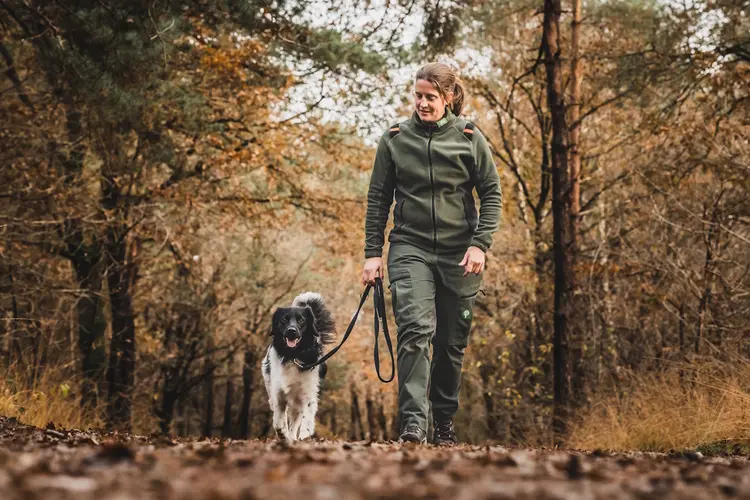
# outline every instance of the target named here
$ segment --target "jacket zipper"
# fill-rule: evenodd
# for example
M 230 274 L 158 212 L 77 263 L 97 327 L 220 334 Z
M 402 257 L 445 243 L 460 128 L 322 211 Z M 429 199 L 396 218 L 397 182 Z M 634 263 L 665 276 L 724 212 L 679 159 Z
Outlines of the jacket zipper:
M 433 168 L 431 157 L 431 150 L 430 150 L 433 131 L 430 131 L 428 142 L 428 160 L 432 198 L 431 197 L 432 205 L 433 235 L 433 251 L 437 251 L 437 240 L 436 227 L 437 223 L 436 218 L 435 195 L 434 185 Z

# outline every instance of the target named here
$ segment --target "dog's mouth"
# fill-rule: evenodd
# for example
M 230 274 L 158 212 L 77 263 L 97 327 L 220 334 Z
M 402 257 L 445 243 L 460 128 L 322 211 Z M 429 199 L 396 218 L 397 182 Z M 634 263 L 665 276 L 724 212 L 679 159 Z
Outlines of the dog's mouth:
M 286 343 L 289 348 L 293 348 L 296 347 L 300 340 L 299 336 L 298 338 L 293 339 L 287 338 L 285 338 Z

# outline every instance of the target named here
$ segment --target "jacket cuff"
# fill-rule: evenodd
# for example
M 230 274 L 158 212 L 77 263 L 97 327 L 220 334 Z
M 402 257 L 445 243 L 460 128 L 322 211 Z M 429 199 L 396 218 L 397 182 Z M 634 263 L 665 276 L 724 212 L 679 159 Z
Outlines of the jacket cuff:
M 365 258 L 380 257 L 382 257 L 382 249 L 366 249 L 365 252 Z
M 489 246 L 480 241 L 475 239 L 472 239 L 470 246 L 472 246 L 476 247 L 480 249 L 484 252 L 487 253 Z

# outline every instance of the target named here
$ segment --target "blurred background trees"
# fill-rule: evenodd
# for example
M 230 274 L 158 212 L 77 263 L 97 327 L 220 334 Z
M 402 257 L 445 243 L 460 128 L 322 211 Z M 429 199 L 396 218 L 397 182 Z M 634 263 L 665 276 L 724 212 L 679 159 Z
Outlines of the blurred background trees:
M 0 411 L 40 425 L 103 426 L 147 432 L 242 437 L 270 436 L 269 412 L 259 372 L 272 310 L 308 288 L 324 293 L 343 332 L 359 297 L 365 196 L 373 154 L 372 137 L 409 112 L 410 76 L 422 61 L 439 58 L 459 66 L 470 91 L 466 115 L 488 136 L 502 180 L 505 202 L 502 225 L 491 250 L 467 358 L 458 428 L 463 439 L 520 444 L 550 443 L 554 436 L 591 447 L 608 435 L 633 436 L 626 419 L 647 421 L 646 407 L 633 399 L 669 390 L 676 416 L 698 413 L 677 409 L 700 404 L 718 411 L 704 418 L 731 418 L 747 403 L 750 297 L 748 293 L 750 4 L 736 1 L 684 4 L 625 1 L 583 3 L 579 18 L 573 3 L 510 1 L 348 3 L 264 2 L 43 2 L 0 0 L 0 48 L 5 72 L 0 94 L 0 329 L 3 382 Z M 392 437 L 395 431 L 395 387 L 379 384 L 371 364 L 371 326 L 366 314 L 346 348 L 332 360 L 319 411 L 319 434 L 356 439 Z M 716 440 L 747 431 L 742 425 L 688 439 Z M 556 259 L 565 258 L 568 281 L 560 282 Z M 626 438 L 607 446 L 633 446 Z

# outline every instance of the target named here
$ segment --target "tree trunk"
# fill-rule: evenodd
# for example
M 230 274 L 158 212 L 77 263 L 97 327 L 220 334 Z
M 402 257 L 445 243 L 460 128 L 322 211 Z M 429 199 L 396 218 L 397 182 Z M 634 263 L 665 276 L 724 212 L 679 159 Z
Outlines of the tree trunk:
M 244 353 L 243 374 L 243 396 L 238 425 L 238 438 L 243 439 L 248 439 L 250 434 L 249 423 L 250 425 L 250 408 L 252 396 L 254 390 L 255 358 L 255 352 L 249 349 Z
M 135 275 L 135 268 L 127 255 L 126 244 L 126 229 L 124 224 L 118 223 L 110 226 L 107 231 L 107 276 L 112 317 L 112 336 L 107 377 L 109 386 L 108 397 L 108 421 L 112 427 L 130 431 L 131 407 L 131 400 L 134 384 L 135 356 L 136 352 L 134 316 L 131 292 L 131 288 Z
M 177 401 L 175 409 L 176 411 L 177 419 L 176 427 L 177 429 L 176 434 L 183 437 L 187 435 L 186 428 L 186 423 L 185 421 L 186 417 L 185 410 L 186 402 L 184 397 L 180 397 Z
M 271 432 L 272 422 L 272 413 L 269 409 L 263 413 L 263 425 L 259 437 L 264 438 Z
M 580 136 L 581 125 L 580 123 L 582 68 L 579 56 L 580 38 L 580 28 L 582 16 L 581 0 L 573 0 L 573 18 L 571 22 L 572 35 L 571 46 L 571 89 L 569 142 L 570 162 L 570 242 L 569 246 L 570 264 L 571 269 L 576 269 L 580 258 L 579 253 L 580 225 L 580 187 L 581 165 Z M 585 370 L 584 349 L 586 341 L 584 314 L 585 308 L 571 307 L 570 312 L 569 324 L 572 346 L 572 357 L 571 361 L 572 375 L 571 391 L 573 399 L 572 403 L 577 407 L 582 405 L 585 401 Z M 572 297 L 580 302 L 583 297 L 578 283 L 571 284 Z
M 331 411 L 330 418 L 330 429 L 333 436 L 337 436 L 338 434 L 337 420 L 336 415 L 336 410 L 334 406 Z
M 571 44 L 571 101 L 569 106 L 570 112 L 570 184 L 571 257 L 574 257 L 579 234 L 580 200 L 580 178 L 581 166 L 580 137 L 581 123 L 580 123 L 582 72 L 581 61 L 579 55 L 580 26 L 582 21 L 582 9 L 581 0 L 573 0 L 573 18 L 571 22 L 572 35 Z
M 387 419 L 385 414 L 383 401 L 381 397 L 380 405 L 379 403 L 378 408 L 378 420 L 380 427 L 380 435 L 382 440 L 386 440 L 388 436 L 387 425 Z
M 205 382 L 205 390 L 206 394 L 205 401 L 205 410 L 203 430 L 203 437 L 209 438 L 212 436 L 213 424 L 214 398 L 214 383 L 213 378 L 214 372 L 214 368 L 212 356 L 212 352 L 214 347 L 213 339 L 210 335 L 207 344 L 208 353 L 205 363 L 205 371 L 206 375 Z
M 203 437 L 211 438 L 212 434 L 214 401 L 213 386 L 213 371 L 211 371 L 207 374 L 205 383 L 206 389 L 205 410 L 203 432 L 202 431 Z
M 365 439 L 364 429 L 358 402 L 358 397 L 353 385 L 351 391 L 351 417 L 350 440 L 355 441 Z
M 492 371 L 491 365 L 483 364 L 480 368 L 480 375 L 482 382 L 482 394 L 485 410 L 485 418 L 488 436 L 492 439 L 498 439 L 497 419 L 495 415 L 495 411 L 493 393 L 490 386 Z
M 394 411 L 391 424 L 391 437 L 394 441 L 398 439 L 401 431 L 400 425 L 400 421 L 398 409 L 396 407 L 396 411 Z
M 103 389 L 107 365 L 105 339 L 106 323 L 102 290 L 104 272 L 103 265 L 103 242 L 95 231 L 92 239 L 86 237 L 82 220 L 75 218 L 65 218 L 58 227 L 66 252 L 66 257 L 70 259 L 81 296 L 76 305 L 77 329 L 77 343 L 81 366 L 82 379 L 80 404 L 84 408 L 96 408 L 99 396 Z M 54 140 L 48 144 L 50 154 L 66 187 L 74 189 L 81 184 L 86 150 L 86 144 L 83 128 L 83 118 L 80 105 L 62 87 L 56 86 L 55 92 L 61 96 L 66 110 L 65 121 L 70 149 L 63 147 Z
M 78 330 L 78 348 L 81 361 L 81 367 L 83 378 L 81 389 L 81 407 L 95 408 L 98 403 L 98 395 L 102 389 L 106 367 L 105 335 L 106 327 L 106 320 L 104 316 L 104 302 L 101 297 L 102 289 L 102 265 L 99 247 L 94 244 L 84 246 L 80 232 L 76 231 L 67 242 L 69 249 L 73 246 L 73 240 L 80 240 L 79 244 L 75 246 L 77 250 L 71 254 L 73 267 L 78 285 L 82 295 L 78 301 L 76 307 Z
M 554 417 L 553 426 L 558 442 L 565 434 L 570 399 L 569 382 L 570 372 L 568 362 L 568 332 L 573 305 L 572 296 L 574 277 L 569 256 L 570 230 L 569 203 L 570 203 L 567 159 L 568 151 L 567 140 L 566 109 L 563 92 L 560 44 L 559 21 L 561 13 L 561 0 L 545 0 L 544 5 L 543 38 L 542 45 L 544 50 L 547 85 L 547 102 L 551 112 L 553 133 L 552 138 L 553 229 L 555 273 L 554 328 L 553 344 L 554 354 Z
M 192 431 L 191 424 L 191 413 L 192 415 L 191 409 L 193 409 L 192 400 L 184 401 L 183 426 L 183 436 L 190 436 Z
M 376 414 L 373 400 L 371 394 L 368 393 L 366 400 L 366 409 L 370 441 L 376 441 L 380 440 L 378 429 L 378 425 L 376 421 Z
M 10 366 L 15 360 L 19 363 L 23 362 L 21 345 L 18 336 L 18 330 L 19 308 L 14 283 L 12 264 L 8 264 L 8 275 L 11 297 L 11 316 L 10 325 L 7 332 L 8 338 L 8 345 L 6 353 L 6 366 Z M 12 359 L 15 351 L 16 360 Z
M 157 416 L 160 430 L 164 435 L 169 435 L 172 419 L 173 421 L 174 410 L 177 403 L 177 395 L 176 391 L 166 390 L 167 385 L 165 382 L 165 389 L 162 393 L 161 404 L 157 412 Z
M 224 414 L 222 430 L 222 438 L 232 438 L 232 410 L 233 388 L 233 384 L 231 378 L 227 379 L 226 391 L 224 409 Z
M 600 326 L 596 351 L 596 365 L 594 377 L 595 385 L 594 389 L 598 388 L 606 369 L 611 374 L 615 367 L 615 357 L 613 353 L 615 348 L 612 334 L 613 330 L 612 317 L 612 300 L 610 290 L 610 279 L 611 273 L 609 263 L 609 247 L 607 242 L 608 234 L 606 222 L 606 217 L 602 217 L 598 224 L 598 231 L 602 249 L 600 253 L 602 274 L 601 281 L 601 287 Z M 606 193 L 600 197 L 602 213 L 606 213 Z M 593 304 L 590 300 L 589 305 Z
M 698 324 L 696 330 L 695 343 L 694 348 L 695 354 L 699 354 L 701 341 L 704 337 L 704 333 L 706 321 L 705 317 L 710 305 L 712 295 L 715 261 L 714 246 L 718 247 L 717 241 L 719 237 L 718 210 L 718 206 L 724 193 L 723 190 L 714 202 L 711 218 L 711 221 L 703 224 L 707 227 L 704 235 L 705 257 L 702 280 L 703 290 L 700 298 L 698 312 Z M 703 220 L 707 220 L 708 210 L 706 206 L 703 212 Z

